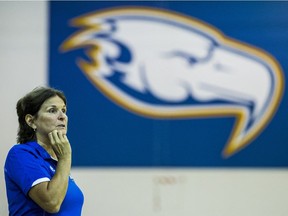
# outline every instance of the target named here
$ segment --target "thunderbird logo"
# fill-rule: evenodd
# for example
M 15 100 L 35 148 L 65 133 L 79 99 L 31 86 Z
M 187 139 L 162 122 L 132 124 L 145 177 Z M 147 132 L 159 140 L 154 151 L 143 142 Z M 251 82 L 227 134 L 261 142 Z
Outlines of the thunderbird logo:
M 74 19 L 71 24 L 81 29 L 65 41 L 61 47 L 61 51 L 83 48 L 87 57 L 78 59 L 78 66 L 99 90 L 115 103 L 132 112 L 146 117 L 175 119 L 235 117 L 235 124 L 227 143 L 223 151 L 225 157 L 231 156 L 249 144 L 262 131 L 274 114 L 281 98 L 284 84 L 281 69 L 275 60 L 263 51 L 227 37 L 213 27 L 198 20 L 168 11 L 159 10 L 148 8 L 118 8 L 90 14 Z

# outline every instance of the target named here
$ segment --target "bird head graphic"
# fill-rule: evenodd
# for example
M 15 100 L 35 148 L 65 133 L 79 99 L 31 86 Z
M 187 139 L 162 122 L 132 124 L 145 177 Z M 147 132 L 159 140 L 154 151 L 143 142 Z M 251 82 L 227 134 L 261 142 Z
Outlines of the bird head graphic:
M 166 118 L 173 119 L 225 117 L 230 116 L 235 117 L 235 123 L 223 152 L 224 157 L 231 156 L 250 143 L 266 126 L 276 111 L 282 95 L 284 85 L 281 68 L 273 57 L 259 49 L 227 37 L 215 28 L 199 20 L 169 11 L 149 8 L 117 8 L 93 13 L 78 17 L 72 20 L 72 25 L 78 27 L 79 31 L 69 37 L 61 46 L 61 51 L 65 52 L 75 49 L 83 49 L 88 59 L 80 58 L 76 61 L 79 67 L 98 89 L 112 101 L 127 110 L 139 115 L 152 118 Z

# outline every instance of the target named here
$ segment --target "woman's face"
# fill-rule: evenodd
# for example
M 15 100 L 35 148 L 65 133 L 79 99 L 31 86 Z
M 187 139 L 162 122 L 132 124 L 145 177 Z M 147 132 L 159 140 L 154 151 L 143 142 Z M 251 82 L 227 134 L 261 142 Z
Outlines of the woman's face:
M 41 138 L 42 137 L 46 139 L 48 137 L 48 133 L 49 133 L 54 130 L 62 131 L 62 134 L 66 134 L 67 132 L 68 116 L 67 118 L 66 111 L 67 109 L 65 104 L 63 100 L 58 96 L 55 96 L 48 99 L 44 102 L 40 108 L 40 109 L 37 114 L 37 118 L 33 122 L 36 127 L 36 133 L 37 139 Z

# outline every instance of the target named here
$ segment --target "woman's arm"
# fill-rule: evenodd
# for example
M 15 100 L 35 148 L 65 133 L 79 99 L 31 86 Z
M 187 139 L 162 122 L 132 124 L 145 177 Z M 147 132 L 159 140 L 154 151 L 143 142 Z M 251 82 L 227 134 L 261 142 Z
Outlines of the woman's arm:
M 55 213 L 59 211 L 66 194 L 68 186 L 68 182 L 71 168 L 71 149 L 70 144 L 66 135 L 62 135 L 61 131 L 59 132 L 55 130 L 49 134 L 49 136 L 52 147 L 58 159 L 58 161 L 55 174 L 52 179 L 48 182 L 43 182 L 38 184 L 31 188 L 28 194 L 31 199 L 47 212 L 51 213 Z

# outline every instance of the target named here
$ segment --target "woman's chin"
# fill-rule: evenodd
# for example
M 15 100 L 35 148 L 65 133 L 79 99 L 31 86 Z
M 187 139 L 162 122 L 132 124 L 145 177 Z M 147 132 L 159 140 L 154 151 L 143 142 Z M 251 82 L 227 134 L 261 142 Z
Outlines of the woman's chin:
M 65 135 L 67 134 L 67 129 L 65 128 L 57 128 L 57 131 L 61 132 L 64 136 Z

